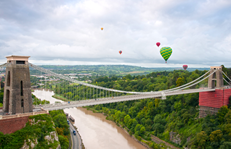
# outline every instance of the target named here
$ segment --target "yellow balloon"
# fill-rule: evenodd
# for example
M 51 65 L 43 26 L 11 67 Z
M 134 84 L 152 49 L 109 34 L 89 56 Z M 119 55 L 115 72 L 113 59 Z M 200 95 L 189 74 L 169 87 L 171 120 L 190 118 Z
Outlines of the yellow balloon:
M 103 30 L 103 28 L 100 29 Z

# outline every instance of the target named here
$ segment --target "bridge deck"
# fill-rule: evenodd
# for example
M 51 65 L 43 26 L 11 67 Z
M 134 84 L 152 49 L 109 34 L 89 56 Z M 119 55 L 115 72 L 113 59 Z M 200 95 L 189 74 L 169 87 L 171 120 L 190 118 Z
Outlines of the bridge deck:
M 72 101 L 69 103 L 66 102 L 57 104 L 51 104 L 40 106 L 36 106 L 34 110 L 35 111 L 41 110 L 40 109 L 41 107 L 46 110 L 54 110 L 70 108 L 77 107 L 88 106 L 100 104 L 104 104 L 117 102 L 121 102 L 126 101 L 143 99 L 150 98 L 158 98 L 162 96 L 163 95 L 159 92 L 160 93 L 134 95 L 123 96 L 104 98 L 100 98 L 96 100 L 94 99 L 84 100 L 76 101 Z M 196 93 L 200 92 L 215 91 L 215 89 L 211 89 L 205 88 L 203 89 L 193 89 L 181 90 L 166 92 L 164 92 L 165 96 L 177 95 L 182 94 Z

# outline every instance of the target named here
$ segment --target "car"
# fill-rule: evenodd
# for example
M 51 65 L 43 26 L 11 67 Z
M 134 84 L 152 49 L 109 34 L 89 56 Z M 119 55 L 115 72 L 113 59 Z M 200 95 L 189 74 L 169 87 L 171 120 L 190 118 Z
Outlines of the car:
M 68 125 L 70 123 L 68 119 L 67 121 Z
M 73 129 L 73 134 L 76 135 L 76 131 L 74 130 Z

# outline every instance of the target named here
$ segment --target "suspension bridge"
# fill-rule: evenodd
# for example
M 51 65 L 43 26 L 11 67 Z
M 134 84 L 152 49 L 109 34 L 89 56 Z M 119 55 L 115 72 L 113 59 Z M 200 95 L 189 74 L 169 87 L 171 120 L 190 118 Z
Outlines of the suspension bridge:
M 5 84 L 8 84 L 14 78 L 10 79 L 11 75 L 10 73 L 13 67 L 21 65 L 25 65 L 27 69 L 30 68 L 38 71 L 40 75 L 45 74 L 51 77 L 57 78 L 57 80 L 64 81 L 77 84 L 79 87 L 83 86 L 83 94 L 87 93 L 86 94 L 86 100 L 81 100 L 52 104 L 38 105 L 34 106 L 33 111 L 38 111 L 42 109 L 47 110 L 53 110 L 69 108 L 76 107 L 88 106 L 100 104 L 105 104 L 110 103 L 127 101 L 143 99 L 150 98 L 161 98 L 162 100 L 166 99 L 166 96 L 178 95 L 183 94 L 197 93 L 206 92 L 204 93 L 212 92 L 216 92 L 217 89 L 229 89 L 231 84 L 231 79 L 223 72 L 221 67 L 211 67 L 211 69 L 196 79 L 188 83 L 181 86 L 170 89 L 158 91 L 144 92 L 137 92 L 120 90 L 107 88 L 100 86 L 79 81 L 68 76 L 63 75 L 47 69 L 40 67 L 28 62 L 28 59 L 18 60 L 18 65 L 17 64 L 17 60 L 13 63 L 14 58 L 11 59 L 9 58 L 7 63 L 0 65 L 0 69 L 6 67 L 6 80 Z M 208 88 L 190 89 L 190 88 L 194 87 L 201 82 L 205 80 L 208 79 Z M 9 104 L 11 102 L 10 98 L 9 93 L 7 93 L 6 98 L 4 94 L 5 101 Z M 10 92 L 8 85 L 6 85 L 5 92 Z M 224 81 L 228 83 L 228 86 L 224 86 Z M 5 107 L 5 111 L 9 110 L 10 109 Z M 21 102 L 22 107 L 24 107 L 23 103 L 22 105 L 23 98 Z M 76 92 L 79 96 L 82 93 Z M 72 93 L 76 88 L 71 90 Z M 25 85 L 21 84 L 21 88 Z M 22 94 L 23 90 L 22 89 L 21 94 Z M 45 80 L 45 75 L 44 78 Z M 45 82 L 46 84 L 46 79 Z M 230 91 L 231 93 L 231 88 Z M 89 95 L 90 92 L 90 97 Z

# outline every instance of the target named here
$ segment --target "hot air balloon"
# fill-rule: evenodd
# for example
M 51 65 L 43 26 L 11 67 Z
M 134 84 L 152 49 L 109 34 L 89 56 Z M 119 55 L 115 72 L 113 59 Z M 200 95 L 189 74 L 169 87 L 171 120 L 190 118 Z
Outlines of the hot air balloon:
M 120 49 L 119 53 L 122 54 L 122 51 Z
M 159 47 L 160 46 L 160 42 L 158 42 L 155 44 Z
M 163 47 L 160 49 L 160 53 L 165 60 L 165 63 L 167 63 L 167 61 L 171 55 L 172 53 L 172 49 L 169 47 Z
M 186 70 L 188 67 L 188 65 L 183 65 L 184 70 Z
M 103 27 L 100 29 L 103 30 Z

